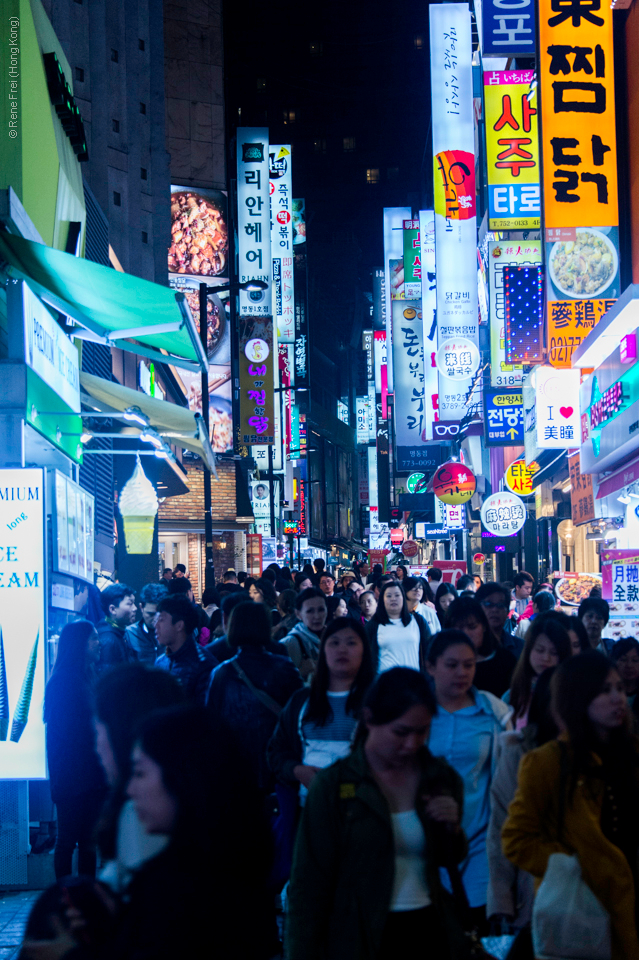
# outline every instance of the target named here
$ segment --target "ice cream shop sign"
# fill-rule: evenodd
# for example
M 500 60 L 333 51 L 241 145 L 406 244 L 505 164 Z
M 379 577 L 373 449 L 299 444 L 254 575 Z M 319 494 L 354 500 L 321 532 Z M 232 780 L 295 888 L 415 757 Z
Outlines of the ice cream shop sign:
M 42 713 L 45 681 L 46 634 L 45 629 L 45 514 L 44 471 L 40 469 L 0 469 L 0 779 L 46 779 L 45 732 Z

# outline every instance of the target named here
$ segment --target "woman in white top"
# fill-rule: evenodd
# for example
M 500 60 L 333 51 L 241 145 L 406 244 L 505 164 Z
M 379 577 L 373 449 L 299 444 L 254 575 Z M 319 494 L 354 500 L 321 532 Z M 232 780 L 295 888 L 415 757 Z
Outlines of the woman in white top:
M 402 586 L 396 581 L 389 581 L 382 585 L 376 612 L 367 625 L 374 663 L 379 674 L 396 666 L 409 667 L 426 673 L 427 668 L 427 651 L 431 632 L 424 618 L 417 613 L 410 612 Z
M 409 610 L 412 613 L 416 613 L 423 617 L 427 624 L 432 634 L 439 632 L 441 628 L 435 609 L 434 604 L 427 604 L 424 600 L 424 581 L 418 577 L 406 577 L 402 584 L 405 592 Z

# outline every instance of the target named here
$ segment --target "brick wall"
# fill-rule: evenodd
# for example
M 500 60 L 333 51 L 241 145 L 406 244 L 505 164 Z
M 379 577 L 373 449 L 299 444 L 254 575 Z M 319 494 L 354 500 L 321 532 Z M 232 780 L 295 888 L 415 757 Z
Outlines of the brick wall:
M 159 506 L 159 520 L 187 521 L 203 521 L 204 502 L 203 483 L 203 469 L 200 465 L 186 464 L 187 472 L 186 483 L 190 491 L 182 495 L 168 498 Z M 236 523 L 236 514 L 235 465 L 233 461 L 222 461 L 217 463 L 218 479 L 211 478 L 213 527 L 217 524 Z

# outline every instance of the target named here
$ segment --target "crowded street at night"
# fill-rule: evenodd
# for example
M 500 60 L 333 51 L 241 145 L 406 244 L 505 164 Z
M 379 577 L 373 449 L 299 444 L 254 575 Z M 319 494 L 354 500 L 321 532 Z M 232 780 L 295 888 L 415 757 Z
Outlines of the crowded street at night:
M 0 960 L 639 960 L 639 0 L 352 0 L 307 7 L 291 0 L 1 0 L 0 143 Z

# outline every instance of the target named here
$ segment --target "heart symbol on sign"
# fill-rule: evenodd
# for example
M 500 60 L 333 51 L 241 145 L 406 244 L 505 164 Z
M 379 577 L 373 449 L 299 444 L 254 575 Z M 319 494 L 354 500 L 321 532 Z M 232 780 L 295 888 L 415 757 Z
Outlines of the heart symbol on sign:
M 561 407 L 560 409 L 560 413 L 564 418 L 568 419 L 573 413 L 573 407 Z

